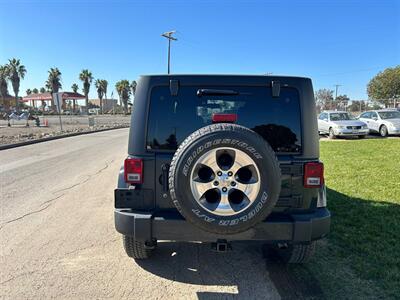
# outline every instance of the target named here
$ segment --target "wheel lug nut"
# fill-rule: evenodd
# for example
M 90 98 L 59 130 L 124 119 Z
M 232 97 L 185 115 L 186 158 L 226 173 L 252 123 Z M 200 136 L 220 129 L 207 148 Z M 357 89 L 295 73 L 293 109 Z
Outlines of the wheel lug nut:
M 213 182 L 214 186 L 218 186 L 219 184 L 219 182 L 217 181 L 215 181 Z
M 233 174 L 230 170 L 228 173 L 228 176 L 232 176 Z
M 231 186 L 236 186 L 236 182 L 232 181 L 231 184 Z
M 217 174 L 218 176 L 222 176 L 222 172 L 220 171 L 218 171 Z
M 227 188 L 225 187 L 223 187 L 222 190 L 223 192 L 227 192 Z

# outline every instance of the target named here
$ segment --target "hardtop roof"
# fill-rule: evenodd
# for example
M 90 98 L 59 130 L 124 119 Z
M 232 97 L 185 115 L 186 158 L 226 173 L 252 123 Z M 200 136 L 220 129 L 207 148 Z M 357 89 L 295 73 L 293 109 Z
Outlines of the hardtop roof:
M 261 84 L 265 83 L 270 84 L 271 81 L 278 81 L 282 84 L 295 85 L 300 85 L 308 81 L 311 81 L 311 79 L 306 77 L 292 76 L 272 75 L 257 75 L 235 74 L 167 74 L 162 74 L 158 75 L 144 75 L 140 76 L 141 80 L 149 81 L 153 83 L 169 83 L 169 80 L 177 80 L 184 84 L 253 84 Z

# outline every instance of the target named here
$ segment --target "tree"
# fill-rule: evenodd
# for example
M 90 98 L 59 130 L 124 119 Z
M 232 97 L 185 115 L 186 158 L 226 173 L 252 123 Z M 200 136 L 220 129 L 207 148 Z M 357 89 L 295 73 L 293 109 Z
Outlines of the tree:
M 25 66 L 21 64 L 19 59 L 14 58 L 9 60 L 9 62 L 7 66 L 8 70 L 9 78 L 12 84 L 13 90 L 15 95 L 16 109 L 18 110 L 19 103 L 18 102 L 18 97 L 20 85 L 20 80 L 23 79 L 27 71 L 26 70 Z
M 43 87 L 41 88 L 40 89 L 40 93 L 46 93 L 46 89 Z
M 129 99 L 130 98 L 131 90 L 130 84 L 128 80 L 121 80 L 116 83 L 116 89 L 120 98 L 120 102 L 122 102 L 124 110 L 124 113 L 127 114 L 128 110 L 127 108 Z
M 333 109 L 333 95 L 334 91 L 333 90 L 325 89 L 320 89 L 315 92 L 315 97 L 317 105 L 317 106 L 320 110 Z
M 103 109 L 102 100 L 104 95 L 104 91 L 103 80 L 101 79 L 97 79 L 95 82 L 95 86 L 97 90 L 98 97 L 100 101 L 99 105 L 100 107 L 100 111 L 101 115 L 103 113 Z
M 33 94 L 38 94 L 39 92 L 37 88 L 34 88 L 32 91 Z
M 107 93 L 108 85 L 108 81 L 104 79 L 104 80 L 101 81 L 101 83 L 104 95 L 104 97 L 107 101 Z M 103 105 L 102 107 L 102 112 L 103 110 Z
M 352 100 L 350 105 L 348 107 L 348 111 L 353 112 L 360 112 L 368 109 L 367 103 L 365 101 L 361 100 Z
M 379 72 L 376 76 L 371 79 L 367 86 L 368 97 L 375 100 L 388 106 L 390 102 L 390 99 L 393 99 L 395 106 L 396 104 L 396 99 L 400 99 L 400 65 L 393 68 L 386 68 L 383 72 Z
M 106 80 L 102 80 L 102 86 L 105 98 L 106 100 L 107 98 L 107 93 L 108 85 L 108 81 Z
M 58 93 L 60 88 L 62 88 L 61 79 L 61 73 L 58 68 L 50 68 L 50 70 L 48 72 L 48 78 L 46 82 L 46 86 L 51 93 L 51 94 L 56 93 Z M 54 106 L 53 100 L 51 102 L 53 107 L 53 104 Z
M 62 73 L 60 72 L 58 68 L 52 68 L 47 72 L 49 73 L 47 83 L 46 81 L 46 86 L 48 86 L 52 94 L 53 93 L 57 93 L 60 91 L 58 90 L 62 88 L 61 79 L 61 77 Z
M 9 78 L 8 68 L 5 64 L 5 66 L 1 66 L 0 64 L 0 95 L 2 99 L 3 104 L 5 104 L 5 97 L 9 96 L 8 95 L 8 86 L 7 81 Z
M 83 89 L 82 89 L 85 96 L 85 105 L 87 109 L 88 107 L 88 97 L 90 90 L 90 86 L 92 82 L 93 78 L 92 73 L 87 69 L 83 69 L 79 75 L 79 79 L 83 82 Z
M 73 83 L 71 87 L 72 91 L 75 93 L 77 93 L 79 88 L 79 86 L 75 83 Z
M 73 83 L 71 87 L 72 91 L 75 93 L 77 93 L 79 88 L 77 84 L 75 83 Z M 72 107 L 73 112 L 75 112 L 76 104 L 76 99 L 73 99 L 73 109 Z
M 28 88 L 26 91 L 27 96 L 28 95 L 32 94 L 32 90 Z
M 347 95 L 340 95 L 335 99 L 336 107 L 340 109 L 345 110 L 348 105 L 348 103 L 350 99 Z

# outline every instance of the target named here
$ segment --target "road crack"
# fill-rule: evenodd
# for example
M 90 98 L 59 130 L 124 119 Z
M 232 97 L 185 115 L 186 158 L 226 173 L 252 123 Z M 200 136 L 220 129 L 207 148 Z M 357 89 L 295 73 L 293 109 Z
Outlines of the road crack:
M 93 178 L 94 177 L 101 173 L 109 167 L 114 161 L 114 160 L 109 161 L 111 162 L 106 162 L 106 164 L 105 166 L 94 173 L 93 174 L 85 175 L 87 178 L 81 181 L 70 186 L 53 192 L 53 194 L 56 194 L 60 192 L 72 189 L 87 182 Z
M 33 211 L 31 211 L 23 215 L 7 221 L 1 224 L 0 225 L 0 231 L 7 225 L 14 222 L 24 219 L 26 217 L 42 212 L 52 205 L 54 201 L 55 201 L 64 196 L 66 194 L 64 193 L 60 195 L 58 195 L 55 197 L 45 201 L 38 206 L 43 208 L 41 208 Z M 87 175 L 86 174 L 87 178 L 83 180 L 68 187 L 52 192 L 53 195 L 58 194 L 58 193 L 72 189 L 87 182 L 94 177 L 101 173 L 109 167 L 114 161 L 115 160 L 110 160 L 112 161 L 106 162 L 106 165 L 94 173 L 92 174 Z M 48 204 L 44 207 L 41 206 L 45 205 L 45 204 Z
M 9 224 L 20 220 L 26 217 L 34 214 L 39 213 L 45 210 L 53 204 L 51 203 L 48 204 L 48 205 L 40 209 L 32 211 L 14 219 L 12 219 L 1 224 L 0 226 L 0 230 L 2 230 L 5 226 Z M 60 195 L 62 196 L 56 197 L 59 198 L 64 195 Z M 55 200 L 54 198 L 53 200 Z

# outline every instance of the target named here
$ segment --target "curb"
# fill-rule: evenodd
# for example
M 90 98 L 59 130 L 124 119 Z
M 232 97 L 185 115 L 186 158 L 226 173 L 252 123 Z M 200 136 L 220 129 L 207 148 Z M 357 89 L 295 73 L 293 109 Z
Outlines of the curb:
M 119 126 L 121 127 L 106 128 L 92 131 L 80 132 L 71 133 L 62 135 L 43 138 L 32 140 L 11 144 L 0 145 L 0 151 L 29 145 L 34 144 L 50 141 L 64 138 L 95 133 L 113 130 L 125 128 L 129 128 L 129 126 Z

